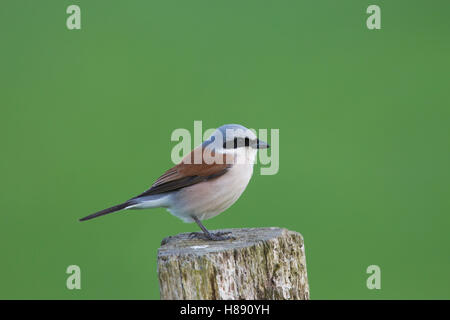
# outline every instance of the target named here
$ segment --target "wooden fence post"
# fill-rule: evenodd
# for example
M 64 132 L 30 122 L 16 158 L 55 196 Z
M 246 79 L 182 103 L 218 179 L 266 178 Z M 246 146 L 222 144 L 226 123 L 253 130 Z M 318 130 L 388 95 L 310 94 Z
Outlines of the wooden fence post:
M 223 231 L 231 231 L 236 240 L 218 241 L 208 241 L 190 238 L 188 234 L 181 234 L 163 239 L 158 252 L 158 270 L 161 299 L 196 299 L 200 300 L 211 299 L 275 299 L 309 299 L 309 287 L 307 277 L 303 237 L 299 233 L 280 228 L 264 228 L 215 230 L 212 232 Z

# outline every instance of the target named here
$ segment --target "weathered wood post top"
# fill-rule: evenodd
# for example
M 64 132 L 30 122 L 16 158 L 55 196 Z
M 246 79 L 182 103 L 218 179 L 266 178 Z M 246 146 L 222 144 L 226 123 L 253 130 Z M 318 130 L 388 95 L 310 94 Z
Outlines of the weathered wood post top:
M 304 244 L 301 234 L 281 228 L 266 228 L 236 229 L 215 230 L 213 232 L 226 232 L 231 231 L 235 240 L 215 241 L 209 241 L 193 238 L 187 233 L 164 238 L 158 251 L 158 271 L 161 299 L 309 299 L 309 287 L 307 277 Z

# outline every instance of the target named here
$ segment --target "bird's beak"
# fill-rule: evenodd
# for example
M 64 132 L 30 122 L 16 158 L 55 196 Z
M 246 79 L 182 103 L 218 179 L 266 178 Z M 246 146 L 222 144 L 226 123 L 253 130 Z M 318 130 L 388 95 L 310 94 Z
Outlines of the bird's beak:
M 263 149 L 270 148 L 270 145 L 267 143 L 261 140 L 257 139 L 257 149 Z

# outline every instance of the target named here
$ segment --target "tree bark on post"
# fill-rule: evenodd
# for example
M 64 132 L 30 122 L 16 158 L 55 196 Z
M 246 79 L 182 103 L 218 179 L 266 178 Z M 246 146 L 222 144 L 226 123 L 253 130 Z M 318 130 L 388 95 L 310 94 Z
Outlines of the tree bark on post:
M 163 239 L 158 252 L 158 271 L 161 299 L 189 299 L 193 300 L 224 299 L 230 300 L 239 299 L 271 299 L 275 300 L 298 299 L 304 300 L 309 299 L 309 287 L 307 278 L 306 265 L 303 237 L 299 233 L 280 228 L 270 228 L 238 229 L 215 230 L 212 232 L 223 231 L 231 231 L 236 240 L 216 241 L 208 241 L 192 238 L 187 234 L 181 234 Z

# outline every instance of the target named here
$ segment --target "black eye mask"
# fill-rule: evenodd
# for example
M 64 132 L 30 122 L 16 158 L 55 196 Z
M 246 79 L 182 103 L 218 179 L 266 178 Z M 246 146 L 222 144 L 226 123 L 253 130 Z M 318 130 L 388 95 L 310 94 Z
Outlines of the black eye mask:
M 223 147 L 223 148 L 228 149 L 236 149 L 242 147 L 250 147 L 248 146 L 254 147 L 252 146 L 256 147 L 258 143 L 258 140 L 256 139 L 252 140 L 247 137 L 243 138 L 237 138 L 237 137 L 232 140 L 231 140 L 224 142 Z

